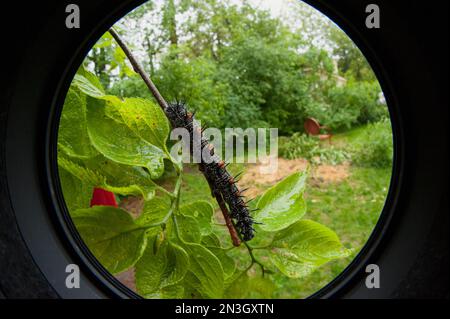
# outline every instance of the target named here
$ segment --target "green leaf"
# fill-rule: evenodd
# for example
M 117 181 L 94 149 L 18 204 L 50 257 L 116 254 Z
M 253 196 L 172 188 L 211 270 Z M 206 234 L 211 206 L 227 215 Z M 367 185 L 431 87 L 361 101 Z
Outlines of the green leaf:
M 167 157 L 163 150 L 149 143 L 138 136 L 127 126 L 123 123 L 109 117 L 105 114 L 106 104 L 100 100 L 95 100 L 88 107 L 87 113 L 88 125 L 88 131 L 91 142 L 98 151 L 102 153 L 105 157 L 122 164 L 134 166 L 139 166 L 147 168 L 152 179 L 160 178 L 164 170 L 164 166 L 163 159 Z
M 146 200 L 150 200 L 154 196 L 156 184 L 151 179 L 150 175 L 141 167 L 130 166 L 117 163 L 104 157 L 103 155 L 99 154 L 99 155 L 84 162 L 86 167 L 95 172 L 105 177 L 106 181 L 105 189 L 123 195 L 142 195 Z
M 167 216 L 170 209 L 171 204 L 170 200 L 167 196 L 161 197 L 153 197 L 151 200 L 145 202 L 142 211 L 142 213 L 135 222 L 141 225 L 148 225 L 161 223 Z
M 90 79 L 81 74 L 77 73 L 74 78 L 72 82 L 71 86 L 78 88 L 80 91 L 89 96 L 96 98 L 104 98 L 106 94 L 105 95 L 104 89 L 97 85 Z
M 59 176 L 64 199 L 64 200 L 69 211 L 71 213 L 76 210 L 81 208 L 85 208 L 89 207 L 93 191 L 94 185 L 84 182 L 80 180 L 61 166 L 59 166 Z
M 184 292 L 183 299 L 195 299 L 208 298 L 208 296 L 205 296 L 196 289 L 196 287 L 199 287 L 198 280 L 193 274 L 193 273 L 188 271 L 184 279 L 181 284 L 183 288 Z
M 262 223 L 259 227 L 263 230 L 273 232 L 286 228 L 302 218 L 306 211 L 306 203 L 303 197 L 303 193 L 305 188 L 307 174 L 304 172 L 299 172 L 291 175 L 275 185 L 266 191 L 259 200 L 257 206 L 259 209 L 254 216 L 255 220 Z
M 135 264 L 136 286 L 139 293 L 146 298 L 157 298 L 158 295 L 166 295 L 170 293 L 181 294 L 179 288 L 175 288 L 173 285 L 179 282 L 184 278 L 189 266 L 189 258 L 185 250 L 179 246 L 166 240 L 164 241 L 156 252 L 151 245 L 148 246 L 141 259 Z M 170 289 L 163 290 L 165 287 Z
M 78 90 L 70 88 L 66 96 L 63 109 L 61 114 L 58 135 L 58 147 L 68 155 L 72 157 L 86 159 L 99 153 L 91 146 L 87 130 L 86 111 L 86 96 Z
M 235 272 L 236 270 L 236 263 L 234 259 L 227 254 L 227 250 L 222 247 L 220 240 L 214 233 L 209 234 L 209 235 L 202 237 L 201 244 L 205 246 L 209 250 L 216 256 L 222 265 L 224 273 L 224 278 L 226 282 Z
M 69 118 L 61 125 L 70 127 L 66 129 L 62 128 L 71 134 L 60 142 L 68 140 L 72 144 L 91 147 L 89 142 L 80 139 L 83 130 L 79 131 L 77 136 L 78 128 L 71 128 L 72 123 L 77 117 L 84 120 L 84 131 L 94 147 L 107 158 L 119 163 L 127 165 L 147 167 L 152 178 L 159 178 L 163 171 L 163 158 L 167 157 L 163 152 L 167 150 L 165 145 L 169 131 L 168 122 L 162 110 L 153 103 L 142 99 L 128 99 L 124 101 L 114 96 L 106 95 L 97 77 L 82 67 L 75 76 L 71 86 L 75 92 L 81 92 L 78 96 L 71 94 L 69 99 L 80 105 L 84 109 L 77 113 L 78 109 L 68 113 Z M 62 149 L 70 155 L 73 153 L 69 147 L 68 143 L 60 143 Z M 117 114 L 121 117 L 118 120 Z M 87 99 L 84 95 L 88 95 Z
M 107 105 L 104 118 L 108 117 L 118 123 L 124 124 L 134 134 L 158 149 L 168 153 L 166 146 L 166 142 L 170 131 L 169 123 L 163 111 L 152 101 L 140 98 L 127 98 L 122 100 L 115 96 L 105 94 L 104 90 L 90 77 L 88 72 L 84 71 L 83 75 L 78 73 L 73 80 L 72 85 L 80 90 L 87 95 L 93 98 L 106 101 Z
M 191 243 L 200 243 L 201 237 L 200 228 L 198 223 L 196 219 L 190 216 L 178 215 L 177 218 L 179 225 L 180 237 L 185 241 Z
M 216 234 L 212 233 L 205 236 L 203 236 L 201 242 L 205 247 L 210 248 L 222 248 L 222 245 L 220 240 Z
M 71 86 L 72 87 L 76 88 L 88 96 L 97 99 L 107 101 L 111 103 L 120 103 L 121 99 L 119 97 L 111 95 L 107 95 L 104 90 L 99 80 L 96 76 L 85 69 L 84 68 L 80 68 L 72 81 Z
M 94 186 L 102 186 L 105 182 L 105 178 L 99 174 L 87 168 L 85 168 L 72 161 L 68 159 L 63 156 L 58 156 L 58 165 L 77 178 L 81 181 Z
M 245 272 L 237 277 L 227 288 L 225 294 L 225 298 L 232 299 L 265 299 L 272 298 L 272 295 L 276 288 L 274 282 L 266 277 L 256 276 L 250 276 Z
M 111 176 L 109 177 L 109 181 L 116 184 L 112 185 L 108 183 L 107 178 L 94 169 L 102 166 L 101 162 L 94 162 L 97 164 L 92 169 L 88 167 L 84 167 L 60 155 L 58 158 L 58 162 L 59 166 L 78 179 L 80 183 L 84 184 L 92 190 L 93 187 L 99 187 L 117 194 L 124 195 L 142 195 L 144 198 L 149 199 L 154 196 L 154 184 L 147 184 L 146 186 L 134 185 L 126 185 L 127 182 L 131 182 L 134 180 L 130 178 L 128 180 L 124 177 L 132 175 L 130 171 L 134 168 L 125 166 L 122 174 L 120 169 L 117 169 L 117 177 Z M 109 162 L 109 164 L 115 166 L 114 162 Z M 78 208 L 86 208 L 88 205 Z M 91 163 L 95 161 L 89 161 L 87 163 Z M 149 179 L 148 181 L 152 183 Z
M 113 274 L 119 273 L 133 266 L 141 257 L 144 252 L 147 242 L 146 233 L 146 229 L 135 224 L 131 215 L 124 210 L 108 206 L 96 206 L 86 209 L 79 209 L 72 213 L 72 219 L 76 226 L 79 233 L 89 249 L 106 269 Z
M 116 46 L 113 53 L 114 60 L 112 61 L 111 62 L 111 69 L 113 69 L 117 67 L 120 67 L 119 72 L 119 77 L 122 77 L 121 78 L 125 75 L 129 77 L 135 76 L 136 74 L 133 70 L 132 68 L 128 67 L 127 62 L 128 61 L 126 55 L 120 46 Z
M 137 135 L 149 143 L 156 146 L 162 150 L 167 151 L 166 147 L 166 143 L 170 130 L 169 123 L 165 114 L 157 104 L 149 100 L 138 98 L 126 98 L 123 100 L 116 100 L 106 109 L 107 115 L 116 120 L 124 123 L 128 127 Z
M 298 278 L 306 276 L 313 272 L 318 267 L 332 260 L 349 256 L 350 251 L 343 246 L 338 237 L 332 230 L 316 222 L 308 220 L 302 220 L 276 234 L 273 241 L 269 256 L 274 265 L 284 274 L 292 278 Z
M 142 295 L 147 299 L 182 299 L 184 296 L 185 291 L 183 286 L 177 284 L 177 285 L 168 286 L 160 289 L 160 290 L 150 293 Z
M 105 92 L 100 80 L 95 74 L 87 70 L 83 64 L 77 71 L 78 78 L 79 77 L 83 77 L 86 79 L 82 81 L 84 82 L 88 82 L 90 86 L 94 86 L 97 90 L 105 94 Z M 76 87 L 76 82 L 72 82 L 71 85 L 72 87 Z
M 217 257 L 210 251 L 201 245 L 195 244 L 184 244 L 183 247 L 188 254 L 190 264 L 188 273 L 186 276 L 186 285 L 196 290 L 205 298 L 221 298 L 224 290 L 224 274 L 222 266 Z
M 214 211 L 213 206 L 209 202 L 205 201 L 198 201 L 181 206 L 180 209 L 181 214 L 195 218 L 200 228 L 201 236 L 205 236 L 212 233 L 212 219 Z

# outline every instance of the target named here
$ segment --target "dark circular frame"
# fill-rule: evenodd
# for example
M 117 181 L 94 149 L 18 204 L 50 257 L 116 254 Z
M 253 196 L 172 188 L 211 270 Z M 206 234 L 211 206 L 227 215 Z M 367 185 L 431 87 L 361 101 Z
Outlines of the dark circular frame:
M 128 7 L 123 11 L 118 12 L 104 23 L 100 23 L 97 30 L 89 37 L 76 55 L 72 64 L 67 66 L 67 71 L 62 81 L 61 90 L 56 93 L 56 103 L 52 106 L 53 114 L 50 122 L 47 151 L 50 155 L 48 159 L 49 184 L 53 188 L 52 192 L 55 196 L 57 215 L 60 220 L 66 236 L 66 240 L 79 247 L 85 258 L 84 263 L 90 265 L 89 270 L 105 285 L 116 291 L 117 295 L 123 293 L 130 297 L 140 298 L 140 296 L 123 285 L 110 274 L 96 259 L 80 237 L 66 207 L 62 193 L 56 161 L 57 137 L 60 116 L 66 93 L 75 74 L 90 49 L 107 30 L 130 11 Z M 373 252 L 388 226 L 388 222 L 394 209 L 393 192 L 396 188 L 394 181 L 398 179 L 399 170 L 397 157 L 399 145 L 398 141 L 399 133 L 398 119 L 394 120 L 392 95 L 388 94 L 389 90 L 386 81 L 379 80 L 385 78 L 381 69 L 376 69 L 377 61 L 369 55 L 362 51 L 367 58 L 377 76 L 387 100 L 390 112 L 394 141 L 394 159 L 389 190 L 385 206 L 371 235 L 362 249 L 355 258 L 337 278 L 308 298 L 326 297 L 334 295 L 334 291 L 340 287 L 346 281 L 351 280 L 354 273 L 359 273 L 365 264 L 364 260 Z M 147 1 L 136 1 L 136 5 L 132 5 L 131 11 Z M 354 42 L 360 47 L 363 43 Z
M 45 31 L 53 27 L 55 23 L 64 23 L 56 17 L 41 32 L 36 42 L 62 55 L 44 56 L 46 49 L 40 56 L 28 57 L 16 79 L 28 74 L 27 69 L 35 59 L 42 59 L 44 67 L 50 65 L 59 65 L 55 70 L 37 69 L 31 77 L 36 79 L 41 73 L 48 76 L 49 81 L 41 80 L 32 91 L 20 80 L 16 91 L 29 93 L 14 97 L 7 127 L 6 161 L 8 168 L 8 187 L 21 235 L 42 275 L 52 287 L 54 295 L 65 298 L 94 298 L 105 297 L 128 298 L 142 298 L 114 278 L 93 256 L 80 237 L 67 211 L 60 186 L 56 158 L 56 143 L 59 118 L 65 96 L 76 71 L 90 49 L 102 35 L 117 21 L 145 1 L 139 0 L 101 2 L 102 7 L 93 5 L 85 10 L 84 29 L 80 31 L 74 30 L 73 35 L 57 44 L 45 39 Z M 340 275 L 309 298 L 368 297 L 384 296 L 385 291 L 375 292 L 364 288 L 365 266 L 380 260 L 388 243 L 394 239 L 403 243 L 404 231 L 393 234 L 392 229 L 399 228 L 399 222 L 409 206 L 399 205 L 399 199 L 405 185 L 406 146 L 404 121 L 400 113 L 399 102 L 392 80 L 379 55 L 354 23 L 336 10 L 336 4 L 330 5 L 320 0 L 304 0 L 336 23 L 352 40 L 366 57 L 375 73 L 387 100 L 394 140 L 394 159 L 390 185 L 385 205 L 375 228 L 367 242 L 359 253 Z M 83 289 L 66 289 L 64 284 L 66 275 L 63 270 L 69 263 L 76 263 L 81 267 Z M 391 293 L 398 293 L 397 285 L 409 275 L 396 268 L 391 254 L 400 252 L 399 258 L 408 256 L 397 248 L 390 250 L 390 259 L 384 258 L 383 265 L 390 265 L 402 278 L 386 285 Z M 50 105 L 38 105 L 26 110 L 30 105 L 41 102 L 43 96 L 52 98 Z M 40 192 L 21 194 L 22 185 L 29 185 Z M 410 228 L 421 219 L 416 218 L 407 223 Z M 420 230 L 417 238 L 426 238 L 425 230 Z M 364 13 L 364 2 L 357 9 Z M 439 209 L 438 202 L 432 209 Z M 25 127 L 19 132 L 16 127 Z M 34 138 L 29 137 L 38 132 Z

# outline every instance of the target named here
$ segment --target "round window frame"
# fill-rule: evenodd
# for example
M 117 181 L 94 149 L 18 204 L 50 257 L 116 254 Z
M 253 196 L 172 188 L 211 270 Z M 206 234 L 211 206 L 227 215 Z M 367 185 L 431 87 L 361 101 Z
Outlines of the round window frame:
M 51 106 L 51 114 L 46 133 L 45 153 L 47 182 L 54 206 L 54 213 L 60 227 L 63 238 L 81 263 L 91 279 L 108 296 L 123 298 L 143 298 L 122 284 L 101 265 L 85 244 L 76 229 L 66 207 L 60 184 L 57 162 L 57 135 L 59 124 L 59 119 L 68 89 L 77 70 L 89 51 L 107 30 L 131 11 L 148 1 L 140 0 L 128 0 L 119 8 L 114 8 L 110 11 L 104 12 L 105 16 L 89 34 L 79 46 L 66 66 L 61 78 Z M 332 281 L 307 298 L 334 298 L 343 296 L 352 288 L 355 283 L 359 283 L 365 271 L 365 266 L 380 252 L 394 214 L 402 178 L 403 138 L 401 120 L 397 111 L 397 102 L 388 77 L 382 66 L 381 61 L 357 27 L 331 7 L 319 0 L 299 0 L 311 6 L 334 22 L 356 45 L 368 61 L 380 84 L 388 106 L 393 137 L 393 158 L 391 178 L 384 206 L 376 225 L 363 247 L 349 265 Z

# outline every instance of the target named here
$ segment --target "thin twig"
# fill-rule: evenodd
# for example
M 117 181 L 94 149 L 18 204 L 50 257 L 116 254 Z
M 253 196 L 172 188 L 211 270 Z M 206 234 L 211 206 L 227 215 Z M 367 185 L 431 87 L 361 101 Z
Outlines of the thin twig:
M 118 34 L 112 27 L 109 32 L 113 37 L 124 52 L 133 67 L 134 71 L 140 75 L 155 98 L 160 106 L 164 111 L 168 106 L 168 104 L 165 99 L 164 99 L 155 85 L 143 68 L 138 62 L 125 43 Z
M 230 217 L 228 209 L 221 195 L 217 194 L 215 197 L 218 203 L 224 217 L 226 225 L 228 229 L 234 246 L 238 247 L 241 243 L 241 241 L 237 232 Z
M 236 247 L 240 246 L 241 242 L 241 238 L 237 232 L 233 222 L 230 216 L 229 211 L 222 196 L 219 192 L 213 191 L 212 191 L 212 195 L 216 200 L 218 203 L 223 215 L 225 221 L 225 225 L 228 229 L 232 240 L 233 245 Z M 199 165 L 199 169 L 205 177 L 211 190 L 215 190 L 214 189 L 214 186 L 212 182 L 205 173 L 204 167 L 203 165 Z
M 253 253 L 253 249 L 248 243 L 244 241 L 244 245 L 245 245 L 248 251 L 252 261 L 251 265 L 248 267 L 251 268 L 252 266 L 252 265 L 256 263 L 257 264 L 260 266 L 262 273 L 263 278 L 265 274 L 265 269 L 263 264 L 255 257 Z
M 118 34 L 112 27 L 109 32 L 113 37 L 122 49 L 132 65 L 135 72 L 139 74 L 155 98 L 162 109 L 165 110 L 168 106 L 168 104 L 159 91 L 153 82 L 142 67 L 138 62 L 134 56 L 125 43 Z M 241 241 L 232 221 L 227 207 L 221 195 L 217 194 L 218 195 L 214 195 L 218 203 L 223 215 L 231 237 L 234 246 L 240 246 Z

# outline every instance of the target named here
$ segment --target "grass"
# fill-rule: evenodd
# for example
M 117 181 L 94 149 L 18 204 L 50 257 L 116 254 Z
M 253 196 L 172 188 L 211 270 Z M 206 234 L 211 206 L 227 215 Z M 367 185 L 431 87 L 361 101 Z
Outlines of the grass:
M 353 145 L 359 143 L 364 142 L 364 139 L 368 130 L 370 130 L 370 126 L 371 125 L 368 124 L 353 128 L 345 132 L 340 133 L 333 136 L 332 139 L 332 143 L 340 147 L 344 148 L 349 145 Z
M 270 277 L 273 284 L 271 295 L 267 296 L 262 292 L 254 297 L 291 298 L 303 298 L 309 296 L 330 282 L 345 269 L 359 252 L 371 234 L 376 224 L 384 204 L 389 185 L 391 172 L 390 168 L 378 168 L 349 166 L 349 175 L 346 179 L 333 183 L 322 183 L 310 177 L 305 195 L 308 209 L 304 218 L 314 220 L 327 226 L 336 232 L 346 247 L 352 249 L 352 255 L 347 258 L 325 264 L 307 277 L 298 279 L 292 279 L 277 273 Z M 185 169 L 184 180 L 182 187 L 182 202 L 189 202 L 202 199 L 211 200 L 210 190 L 204 178 L 195 166 Z M 333 144 L 339 148 L 345 148 L 359 141 L 368 127 L 360 127 L 333 137 Z M 245 168 L 243 164 L 231 164 L 230 170 L 235 174 Z M 238 262 L 245 264 L 248 257 L 244 253 L 241 257 L 237 253 Z

